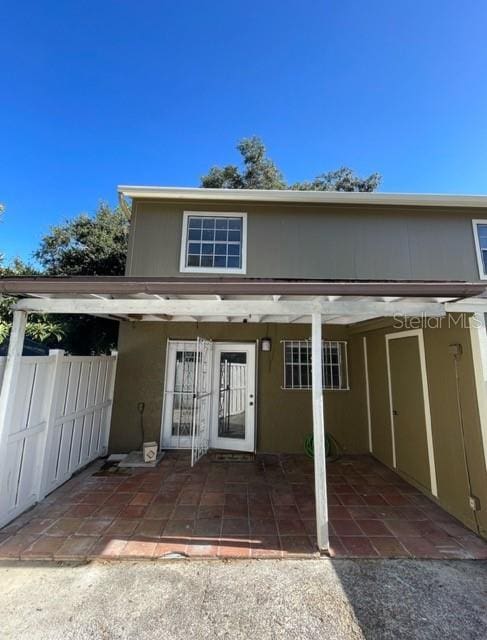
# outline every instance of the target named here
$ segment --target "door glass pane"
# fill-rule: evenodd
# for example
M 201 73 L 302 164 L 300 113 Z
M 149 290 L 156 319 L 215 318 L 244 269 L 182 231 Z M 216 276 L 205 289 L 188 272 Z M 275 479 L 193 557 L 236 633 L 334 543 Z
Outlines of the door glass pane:
M 193 406 L 194 375 L 195 363 L 195 351 L 176 351 L 176 357 L 173 399 L 172 422 L 172 436 L 191 436 Z
M 222 352 L 220 356 L 220 374 L 218 420 L 218 436 L 226 438 L 245 439 L 245 415 L 247 388 L 247 354 L 243 352 Z

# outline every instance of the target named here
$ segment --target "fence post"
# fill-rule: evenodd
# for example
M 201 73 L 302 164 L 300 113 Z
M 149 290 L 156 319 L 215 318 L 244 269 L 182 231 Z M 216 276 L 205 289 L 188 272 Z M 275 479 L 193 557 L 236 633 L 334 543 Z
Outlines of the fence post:
M 53 429 L 56 418 L 56 409 L 58 405 L 58 396 L 60 387 L 59 383 L 61 366 L 65 351 L 58 349 L 49 349 L 49 357 L 53 359 L 53 364 L 51 370 L 51 377 L 46 392 L 46 402 L 47 410 L 45 431 L 40 453 L 39 458 L 40 462 L 38 479 L 37 484 L 37 501 L 41 500 L 46 496 L 48 489 L 48 478 L 49 464 L 51 460 L 51 448 Z
M 13 314 L 13 321 L 10 336 L 8 352 L 4 372 L 3 380 L 0 391 L 0 517 L 5 513 L 7 500 L 7 493 L 5 483 L 6 479 L 5 476 L 7 449 L 7 441 L 10 424 L 13 413 L 15 396 L 20 370 L 27 319 L 27 312 L 15 310 Z
M 118 357 L 118 350 L 112 350 L 110 360 L 111 369 L 110 372 L 110 377 L 107 381 L 108 398 L 110 399 L 110 403 L 107 409 L 105 419 L 105 423 L 103 426 L 103 436 L 101 444 L 101 455 L 105 455 L 107 453 L 108 449 L 111 421 L 116 373 Z

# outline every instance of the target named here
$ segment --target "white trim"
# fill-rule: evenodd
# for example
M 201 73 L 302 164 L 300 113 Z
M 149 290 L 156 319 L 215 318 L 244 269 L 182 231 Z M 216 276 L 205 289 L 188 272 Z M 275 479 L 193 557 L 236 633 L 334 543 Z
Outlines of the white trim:
M 202 273 L 225 274 L 246 274 L 247 258 L 247 212 L 229 211 L 225 212 L 219 211 L 191 211 L 187 210 L 183 213 L 181 242 L 180 255 L 180 272 L 185 273 Z M 188 228 L 188 220 L 190 216 L 211 217 L 227 217 L 242 218 L 241 257 L 241 268 L 206 267 L 194 267 L 186 266 L 186 252 Z
M 435 302 L 421 302 L 405 300 L 393 302 L 383 302 L 365 299 L 352 301 L 339 300 L 331 302 L 324 298 L 313 297 L 301 300 L 282 300 L 277 301 L 261 299 L 215 300 L 193 298 L 183 299 L 111 299 L 55 298 L 23 298 L 13 308 L 35 313 L 114 314 L 112 315 L 140 314 L 178 316 L 239 316 L 250 319 L 251 316 L 310 316 L 314 313 L 335 316 L 357 316 L 366 313 L 380 317 L 400 315 L 409 316 L 423 315 L 441 318 L 447 314 L 443 304 Z
M 386 353 L 389 394 L 390 419 L 393 450 L 393 466 L 397 469 L 396 450 L 394 428 L 391 373 L 389 345 L 390 340 L 417 336 L 418 342 L 422 385 L 423 391 L 425 421 L 428 459 L 429 464 L 431 491 L 434 496 L 438 497 L 436 470 L 433 441 L 431 413 L 427 375 L 425 351 L 423 329 L 419 329 L 386 334 Z
M 469 325 L 473 363 L 478 407 L 485 466 L 487 471 L 487 335 L 485 323 L 485 318 L 483 314 L 477 314 L 469 318 Z
M 473 219 L 472 222 L 476 254 L 480 279 L 487 280 L 487 274 L 484 268 L 478 232 L 478 225 L 487 225 L 487 219 Z
M 329 546 L 328 515 L 326 470 L 325 435 L 324 400 L 322 374 L 322 316 L 316 312 L 312 317 L 312 351 L 311 355 L 312 365 L 311 369 L 312 377 L 313 438 L 314 448 L 314 468 L 315 490 L 317 537 L 319 551 L 327 551 Z
M 299 203 L 322 204 L 326 203 L 339 204 L 362 204 L 451 207 L 487 207 L 487 195 L 414 194 L 369 192 L 337 192 L 315 191 L 281 190 L 221 189 L 213 189 L 182 187 L 168 187 L 119 185 L 117 191 L 125 196 L 135 199 L 152 199 L 184 201 L 253 202 Z
M 365 385 L 366 397 L 367 420 L 368 430 L 368 438 L 369 452 L 373 454 L 372 433 L 371 411 L 370 396 L 369 376 L 368 369 L 367 340 L 367 339 L 364 335 L 362 341 L 363 346 L 364 364 Z

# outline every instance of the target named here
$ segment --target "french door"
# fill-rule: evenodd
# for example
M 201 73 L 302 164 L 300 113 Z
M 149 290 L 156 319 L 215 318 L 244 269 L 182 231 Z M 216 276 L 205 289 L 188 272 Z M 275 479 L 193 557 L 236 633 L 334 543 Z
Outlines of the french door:
M 214 343 L 199 337 L 196 341 L 168 341 L 162 433 L 162 447 L 192 449 L 192 465 L 207 451 L 208 447 L 241 451 L 254 451 L 255 444 L 255 345 L 244 343 Z
M 211 444 L 212 448 L 242 451 L 253 451 L 255 447 L 255 344 L 241 343 L 215 343 L 213 358 L 213 390 L 211 432 Z

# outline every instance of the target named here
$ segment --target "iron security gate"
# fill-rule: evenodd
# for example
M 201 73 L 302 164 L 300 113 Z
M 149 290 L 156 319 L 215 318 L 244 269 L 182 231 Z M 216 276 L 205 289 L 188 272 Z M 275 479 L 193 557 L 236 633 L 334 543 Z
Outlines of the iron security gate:
M 211 390 L 211 365 L 212 345 L 211 341 L 198 337 L 196 343 L 196 356 L 194 360 L 194 365 L 195 369 L 194 376 L 193 408 L 192 419 L 191 462 L 192 467 L 203 456 L 207 453 L 209 444 L 210 426 Z

